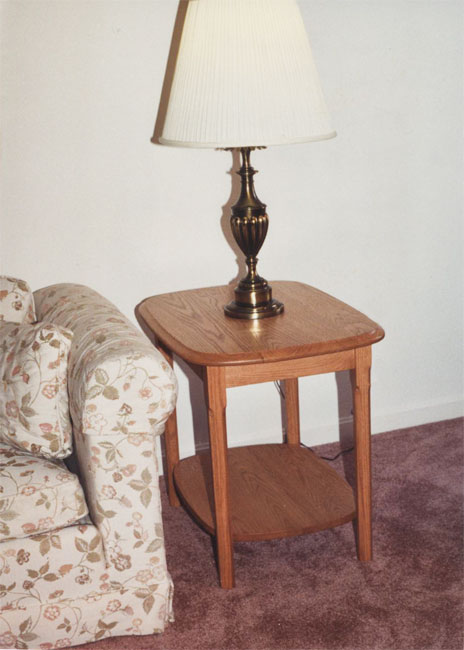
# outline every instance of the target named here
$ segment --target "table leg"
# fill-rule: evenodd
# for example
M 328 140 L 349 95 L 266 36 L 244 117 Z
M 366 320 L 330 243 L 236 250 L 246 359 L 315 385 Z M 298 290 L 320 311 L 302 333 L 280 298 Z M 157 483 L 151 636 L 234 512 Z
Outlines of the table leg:
M 167 487 L 170 506 L 179 507 L 180 503 L 174 483 L 173 472 L 175 467 L 179 461 L 179 454 L 178 437 L 177 424 L 176 409 L 174 409 L 167 421 L 165 427 L 165 444 L 166 454 L 167 476 Z
M 356 468 L 357 530 L 358 558 L 362 561 L 372 560 L 371 491 L 371 451 L 370 428 L 370 384 L 371 346 L 355 349 L 355 369 L 351 372 L 353 393 L 354 411 L 355 457 Z
M 220 367 L 205 367 L 205 392 L 208 411 L 208 416 L 215 512 L 216 541 L 220 583 L 222 588 L 231 588 L 235 586 L 234 573 L 233 548 L 230 515 L 229 476 L 227 453 L 226 406 L 226 393 L 224 369 Z
M 288 445 L 299 446 L 300 444 L 300 431 L 299 408 L 298 378 L 284 380 L 285 409 L 286 415 L 286 440 Z
M 170 505 L 176 507 L 180 507 L 180 502 L 176 490 L 174 482 L 173 473 L 175 467 L 179 461 L 179 447 L 176 410 L 175 408 L 166 422 L 164 437 L 165 441 L 167 473 L 167 488 Z M 163 346 L 158 345 L 158 348 L 170 365 L 173 367 L 173 355 L 171 351 Z

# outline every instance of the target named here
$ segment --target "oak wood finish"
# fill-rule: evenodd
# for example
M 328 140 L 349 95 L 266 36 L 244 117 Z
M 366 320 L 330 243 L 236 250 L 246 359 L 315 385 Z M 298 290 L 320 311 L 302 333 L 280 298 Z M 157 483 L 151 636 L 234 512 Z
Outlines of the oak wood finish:
M 272 282 L 274 292 L 285 305 L 285 311 L 277 317 L 254 321 L 227 318 L 222 307 L 233 298 L 233 289 L 228 286 L 223 286 L 170 293 L 146 299 L 139 306 L 137 311 L 152 331 L 171 349 L 186 361 L 202 365 L 231 365 L 253 363 L 262 363 L 307 357 L 353 349 L 375 343 L 383 338 L 384 333 L 381 327 L 356 310 L 342 302 L 310 286 L 295 282 Z
M 146 299 L 138 306 L 136 313 L 143 326 L 155 334 L 157 343 L 172 364 L 173 352 L 185 360 L 203 380 L 208 411 L 210 452 L 179 461 L 175 413 L 167 424 L 168 483 L 171 503 L 176 504 L 174 484 L 185 506 L 205 529 L 215 535 L 221 587 L 234 587 L 233 541 L 268 539 L 312 532 L 344 523 L 355 517 L 359 560 L 368 561 L 372 555 L 371 517 L 370 416 L 370 383 L 371 345 L 381 340 L 385 334 L 381 327 L 353 308 L 314 288 L 296 282 L 273 282 L 273 287 L 285 305 L 285 312 L 277 317 L 255 321 L 232 319 L 224 315 L 222 306 L 232 298 L 232 289 L 227 286 L 172 293 Z M 300 446 L 298 377 L 341 370 L 350 370 L 352 375 L 355 432 L 356 490 L 356 508 L 350 487 L 331 467 Z M 287 444 L 227 449 L 226 410 L 226 388 L 276 380 L 283 381 L 286 404 Z
M 232 537 L 234 541 L 253 541 L 280 538 L 310 533 L 340 525 L 352 520 L 355 515 L 355 505 L 351 489 L 335 470 L 329 466 L 310 450 L 283 444 L 271 444 L 228 449 L 228 461 L 230 476 L 230 506 Z M 212 506 L 214 494 L 209 453 L 203 453 L 181 461 L 175 469 L 175 481 L 182 500 L 201 525 L 212 534 L 216 533 Z
M 342 352 L 284 361 L 275 361 L 262 364 L 232 365 L 225 368 L 227 387 L 234 387 L 272 381 L 277 377 L 282 380 L 352 369 L 355 363 L 354 350 L 347 350 Z
M 371 447 L 370 424 L 370 383 L 371 347 L 356 349 L 356 363 L 351 375 L 353 391 L 354 416 L 355 454 L 356 480 L 357 518 L 356 522 L 358 557 L 360 561 L 369 561 L 372 557 L 371 488 Z
M 288 379 L 283 382 L 284 386 L 285 408 L 286 432 L 286 440 L 287 444 L 297 447 L 300 445 L 300 429 L 299 406 L 299 397 L 298 378 L 291 379 Z
M 210 447 L 213 484 L 215 530 L 220 580 L 222 588 L 231 588 L 235 585 L 234 576 L 233 551 L 230 517 L 229 490 L 229 471 L 227 459 L 227 436 L 225 410 L 226 406 L 226 391 L 224 379 L 224 370 L 220 367 L 207 367 L 204 387 L 208 413 Z

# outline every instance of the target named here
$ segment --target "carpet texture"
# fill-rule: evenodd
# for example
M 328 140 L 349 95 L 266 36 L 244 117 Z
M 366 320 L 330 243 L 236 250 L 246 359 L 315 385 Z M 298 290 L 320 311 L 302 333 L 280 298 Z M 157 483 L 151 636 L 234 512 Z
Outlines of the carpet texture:
M 375 435 L 372 440 L 374 535 L 374 560 L 364 565 L 356 560 L 352 523 L 316 534 L 281 540 L 235 544 L 236 589 L 228 591 L 219 589 L 210 537 L 197 526 L 182 509 L 170 508 L 164 495 L 164 517 L 168 563 L 175 585 L 175 621 L 162 636 L 113 638 L 78 647 L 87 650 L 285 650 L 461 650 L 463 646 L 463 521 L 462 498 L 463 476 L 463 419 L 457 419 Z M 353 453 L 347 453 L 331 464 L 353 483 Z M 335 455 L 339 449 L 338 443 L 317 448 L 318 455 Z

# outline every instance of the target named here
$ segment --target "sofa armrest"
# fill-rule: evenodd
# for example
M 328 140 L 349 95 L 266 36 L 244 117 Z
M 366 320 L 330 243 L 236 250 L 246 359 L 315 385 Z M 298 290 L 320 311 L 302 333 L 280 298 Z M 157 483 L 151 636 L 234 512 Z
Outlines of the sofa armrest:
M 34 295 L 38 319 L 50 321 L 71 329 L 74 334 L 69 362 L 68 383 L 74 442 L 79 471 L 91 517 L 101 533 L 107 562 L 109 584 L 114 588 L 135 588 L 137 597 L 147 599 L 145 606 L 149 609 L 152 594 L 161 580 L 170 580 L 166 570 L 155 442 L 155 437 L 163 432 L 165 422 L 176 404 L 177 382 L 170 366 L 142 333 L 108 301 L 93 290 L 79 285 L 61 284 L 39 290 Z
M 71 284 L 59 284 L 36 291 L 34 297 L 38 320 L 48 321 L 71 329 L 74 335 L 69 361 L 68 380 L 70 399 L 70 409 L 74 428 L 85 434 L 100 434 L 104 435 L 150 433 L 161 434 L 164 430 L 164 424 L 174 407 L 177 394 L 177 382 L 171 367 L 142 333 L 111 303 L 96 292 L 84 286 Z

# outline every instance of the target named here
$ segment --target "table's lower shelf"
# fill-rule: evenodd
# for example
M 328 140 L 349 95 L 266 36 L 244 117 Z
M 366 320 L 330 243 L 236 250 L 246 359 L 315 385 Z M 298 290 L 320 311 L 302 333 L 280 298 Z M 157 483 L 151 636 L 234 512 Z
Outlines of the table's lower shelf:
M 313 452 L 303 448 L 280 444 L 269 444 L 228 449 L 232 533 L 234 541 L 261 540 L 286 537 L 309 533 L 337 526 L 352 520 L 356 514 L 352 489 L 337 472 Z M 209 533 L 215 534 L 213 495 L 210 457 L 209 453 L 202 453 L 179 462 L 174 471 L 174 478 L 180 498 L 191 513 Z

